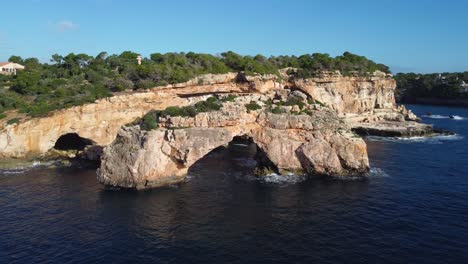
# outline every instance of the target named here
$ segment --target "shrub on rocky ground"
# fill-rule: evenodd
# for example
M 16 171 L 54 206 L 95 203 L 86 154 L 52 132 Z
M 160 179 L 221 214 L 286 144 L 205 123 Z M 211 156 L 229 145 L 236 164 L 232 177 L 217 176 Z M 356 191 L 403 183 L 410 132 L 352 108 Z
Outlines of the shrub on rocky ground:
M 282 105 L 287 106 L 291 106 L 298 105 L 300 109 L 303 109 L 305 105 L 304 101 L 301 98 L 297 97 L 289 97 L 287 101 L 282 103 Z
M 139 125 L 144 130 L 150 130 L 158 128 L 159 119 L 162 117 L 173 117 L 177 116 L 188 117 L 195 117 L 199 113 L 220 110 L 222 106 L 222 102 L 218 98 L 213 96 L 208 98 L 207 100 L 198 102 L 194 105 L 181 107 L 175 106 L 168 107 L 163 110 L 154 110 L 149 112 L 142 118 L 134 123 Z
M 251 103 L 245 104 L 246 109 L 249 111 L 253 111 L 258 110 L 262 108 L 259 104 L 253 101 L 249 102 Z
M 9 125 L 14 124 L 18 124 L 20 121 L 20 119 L 18 118 L 14 118 L 7 121 L 8 126 Z
M 238 96 L 233 94 L 229 94 L 229 95 L 222 98 L 221 99 L 222 102 L 231 102 L 235 101 L 235 100 Z

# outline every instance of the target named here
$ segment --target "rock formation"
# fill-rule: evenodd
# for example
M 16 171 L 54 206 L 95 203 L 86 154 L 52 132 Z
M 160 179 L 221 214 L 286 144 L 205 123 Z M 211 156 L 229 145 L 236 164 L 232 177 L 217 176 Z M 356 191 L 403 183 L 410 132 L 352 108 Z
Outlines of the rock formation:
M 31 155 L 41 155 L 50 150 L 61 136 L 71 133 L 76 133 L 81 137 L 93 141 L 96 145 L 105 146 L 111 143 L 115 138 L 121 126 L 131 122 L 153 109 L 163 109 L 173 105 L 184 106 L 203 99 L 200 95 L 211 93 L 236 93 L 266 91 L 281 86 L 272 78 L 255 78 L 252 82 L 240 83 L 235 82 L 237 74 L 230 73 L 228 74 L 214 75 L 210 74 L 201 76 L 186 83 L 155 88 L 150 90 L 140 92 L 119 94 L 112 97 L 98 100 L 94 103 L 73 107 L 52 112 L 47 117 L 26 119 L 17 124 L 6 125 L 6 120 L 0 120 L 0 157 L 11 157 L 20 158 Z
M 294 88 L 304 92 L 312 98 L 328 106 L 347 122 L 353 130 L 361 135 L 396 136 L 429 136 L 434 134 L 433 126 L 419 123 L 420 119 L 409 110 L 402 106 L 397 106 L 395 100 L 394 93 L 396 86 L 396 82 L 391 75 L 376 71 L 374 74 L 367 76 L 354 76 L 344 77 L 338 72 L 331 73 L 325 72 L 315 78 L 294 80 L 292 85 Z
M 395 109 L 396 105 L 394 95 L 394 90 L 396 87 L 396 82 L 390 75 L 380 74 L 365 77 L 353 76 L 345 77 L 338 73 L 323 74 L 318 77 L 306 79 L 300 79 L 293 81 L 295 87 L 311 96 L 313 98 L 327 105 L 332 109 L 341 114 L 350 113 L 360 114 L 361 113 L 369 112 L 375 109 Z
M 275 114 L 268 111 L 274 106 L 267 104 L 274 98 L 275 92 L 268 95 L 248 95 L 239 97 L 233 102 L 224 103 L 221 110 L 201 113 L 193 117 L 168 116 L 161 119 L 157 129 L 149 131 L 142 131 L 139 126 L 124 126 L 119 132 L 115 141 L 104 150 L 101 166 L 98 172 L 98 180 L 105 185 L 139 189 L 165 185 L 183 180 L 190 166 L 214 149 L 231 142 L 236 135 L 250 137 L 257 146 L 264 159 L 258 163 L 262 171 L 271 171 L 282 174 L 291 173 L 308 173 L 344 176 L 361 174 L 368 171 L 369 165 L 365 142 L 350 131 L 348 127 L 334 112 L 316 105 L 306 103 L 299 112 L 292 111 L 294 107 L 286 108 L 283 113 Z M 262 106 L 261 109 L 250 111 L 244 106 L 252 102 Z
M 133 188 L 144 188 L 165 185 L 183 180 L 190 166 L 214 149 L 229 143 L 237 136 L 250 137 L 258 148 L 258 172 L 295 173 L 309 173 L 342 176 L 361 174 L 370 169 L 365 142 L 352 131 L 362 135 L 402 136 L 429 135 L 435 133 L 430 125 L 421 124 L 416 116 L 402 106 L 396 107 L 394 95 L 395 82 L 391 75 L 378 72 L 368 76 L 343 76 L 338 73 L 323 72 L 317 77 L 306 79 L 292 79 L 281 70 L 282 82 L 276 75 L 248 76 L 232 73 L 220 75 L 207 74 L 181 84 L 170 85 L 132 93 L 123 93 L 85 105 L 52 112 L 47 117 L 24 119 L 18 124 L 7 125 L 5 120 L 0 121 L 0 157 L 23 157 L 30 155 L 66 153 L 91 159 L 101 159 L 101 167 L 98 173 L 98 180 L 106 185 Z M 214 94 L 222 97 L 231 94 L 239 95 L 235 100 L 224 101 L 220 110 L 201 112 L 192 117 L 176 116 L 158 116 L 158 129 L 144 131 L 137 125 L 126 125 L 142 117 L 151 110 L 162 110 L 172 106 L 189 106 Z M 82 150 L 75 152 L 62 151 L 58 143 L 65 138 L 75 138 L 83 141 L 78 144 Z M 251 109 L 246 106 L 251 104 L 256 107 Z

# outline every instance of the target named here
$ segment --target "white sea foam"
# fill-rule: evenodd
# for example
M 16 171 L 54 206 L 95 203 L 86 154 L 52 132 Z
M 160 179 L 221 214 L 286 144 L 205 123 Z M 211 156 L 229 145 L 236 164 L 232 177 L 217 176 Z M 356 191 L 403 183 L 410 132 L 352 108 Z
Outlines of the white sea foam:
M 263 182 L 277 184 L 283 185 L 288 184 L 293 184 L 302 182 L 307 179 L 305 175 L 288 174 L 286 175 L 281 175 L 274 173 L 261 177 L 255 177 L 259 180 Z
M 452 135 L 443 135 L 428 137 L 419 137 L 421 136 L 415 137 L 387 137 L 371 136 L 367 136 L 366 139 L 373 141 L 384 141 L 388 142 L 407 143 L 418 143 L 439 144 L 443 144 L 443 141 L 448 141 L 459 140 L 463 139 L 463 136 L 456 134 Z
M 0 175 L 4 175 L 21 174 L 34 169 L 39 168 L 57 165 L 56 161 L 48 161 L 44 162 L 38 161 L 25 161 L 17 163 L 2 165 L 0 167 Z
M 383 169 L 375 167 L 372 167 L 369 172 L 368 175 L 368 176 L 372 178 L 379 177 L 389 177 L 389 176 Z
M 6 175 L 17 174 L 21 174 L 27 171 L 26 169 L 8 169 L 6 170 L 0 170 L 0 175 L 2 174 Z
M 442 115 L 422 115 L 422 117 L 436 119 L 447 119 L 460 120 L 464 120 L 465 118 L 461 116 L 457 115 L 446 116 Z
M 18 164 L 14 166 L 8 166 L 0 168 L 0 175 L 10 175 L 21 174 L 31 169 L 33 165 L 29 164 Z
M 422 117 L 437 119 L 445 119 L 449 118 L 449 116 L 439 115 L 422 115 Z

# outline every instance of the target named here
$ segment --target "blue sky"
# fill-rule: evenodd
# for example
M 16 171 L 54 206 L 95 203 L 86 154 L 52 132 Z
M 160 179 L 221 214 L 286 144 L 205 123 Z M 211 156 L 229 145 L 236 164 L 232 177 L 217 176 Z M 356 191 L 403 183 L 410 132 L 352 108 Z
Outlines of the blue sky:
M 339 0 L 239 0 L 235 1 L 209 0 L 131 0 L 12 0 L 2 1 L 0 21 L 0 61 L 6 60 L 13 54 L 25 57 L 35 57 L 47 62 L 52 54 L 83 53 L 95 55 L 102 51 L 116 54 L 128 49 L 147 56 L 154 52 L 191 51 L 215 54 L 229 50 L 244 54 L 286 55 L 320 52 L 338 55 L 346 51 L 364 55 L 373 60 L 390 66 L 394 72 L 423 72 L 468 71 L 468 0 L 447 0 L 443 1 L 421 0 L 360 0 L 351 1 Z

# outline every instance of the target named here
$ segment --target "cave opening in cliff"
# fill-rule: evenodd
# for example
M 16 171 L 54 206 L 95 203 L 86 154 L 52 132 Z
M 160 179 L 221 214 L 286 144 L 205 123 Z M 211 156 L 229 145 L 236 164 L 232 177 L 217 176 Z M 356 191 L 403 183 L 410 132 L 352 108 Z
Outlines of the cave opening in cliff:
M 69 133 L 59 137 L 54 146 L 55 149 L 60 150 L 84 150 L 87 146 L 96 144 L 92 140 L 80 137 L 78 134 L 74 133 Z
M 227 144 L 214 149 L 196 162 L 189 168 L 189 175 L 204 175 L 202 176 L 214 175 L 219 179 L 225 179 L 229 178 L 235 180 L 245 178 L 250 179 L 257 174 L 261 174 L 265 172 L 277 172 L 277 169 L 262 150 L 257 145 L 252 138 L 246 135 L 234 137 L 231 142 Z

